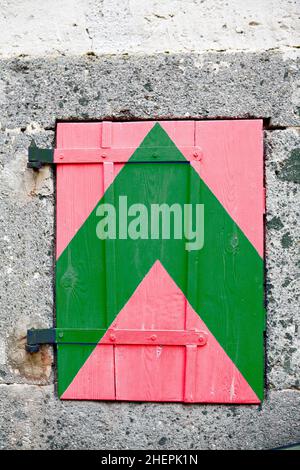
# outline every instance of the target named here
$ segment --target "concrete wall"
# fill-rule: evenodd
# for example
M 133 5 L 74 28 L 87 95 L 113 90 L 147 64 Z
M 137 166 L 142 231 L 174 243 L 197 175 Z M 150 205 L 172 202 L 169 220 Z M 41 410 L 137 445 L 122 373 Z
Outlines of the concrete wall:
M 299 323 L 299 226 L 300 91 L 299 54 L 297 47 L 297 25 L 299 5 L 297 1 L 188 1 L 83 1 L 69 0 L 49 2 L 1 0 L 0 27 L 0 262 L 0 448 L 116 448 L 207 449 L 268 448 L 300 440 Z M 55 374 L 51 349 L 45 346 L 40 353 L 30 356 L 24 350 L 26 327 L 48 327 L 53 325 L 54 220 L 54 175 L 51 168 L 45 167 L 38 173 L 26 168 L 27 148 L 33 138 L 39 146 L 53 146 L 56 119 L 126 119 L 216 118 L 261 117 L 265 119 L 265 155 L 267 198 L 266 251 L 267 350 L 266 361 L 266 397 L 262 406 L 244 406 L 76 402 L 59 402 L 55 389 Z

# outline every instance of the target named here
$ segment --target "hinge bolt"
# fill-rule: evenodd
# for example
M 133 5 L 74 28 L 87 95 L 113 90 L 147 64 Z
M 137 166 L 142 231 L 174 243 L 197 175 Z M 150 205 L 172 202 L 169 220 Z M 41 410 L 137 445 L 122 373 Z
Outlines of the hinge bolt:
M 112 334 L 111 336 L 110 334 L 110 341 L 114 342 L 116 340 L 116 336 Z
M 199 335 L 198 342 L 199 340 L 200 345 L 202 345 L 206 344 L 206 337 L 203 335 Z
M 61 339 L 64 335 L 64 333 L 63 332 L 59 332 L 59 336 Z
M 153 335 L 149 338 L 153 341 L 155 341 L 157 338 L 157 336 L 155 335 Z
M 108 156 L 106 154 L 102 154 L 101 157 L 102 158 L 104 159 Z
M 59 160 L 60 158 L 62 160 L 64 157 L 63 153 L 62 155 L 61 153 L 59 156 Z

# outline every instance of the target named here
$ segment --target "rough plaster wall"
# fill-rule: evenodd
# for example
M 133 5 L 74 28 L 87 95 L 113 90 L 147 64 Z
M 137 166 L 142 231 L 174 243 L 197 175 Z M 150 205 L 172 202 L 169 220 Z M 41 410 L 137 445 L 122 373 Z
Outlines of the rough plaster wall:
M 0 448 L 141 448 L 173 448 L 204 449 L 269 448 L 300 440 L 299 330 L 299 231 L 300 91 L 299 54 L 296 22 L 299 18 L 297 1 L 165 1 L 101 1 L 53 0 L 51 11 L 47 2 L 29 0 L 0 0 L 0 29 L 0 194 Z M 53 323 L 54 216 L 54 173 L 48 166 L 37 172 L 26 168 L 27 149 L 32 139 L 41 147 L 53 147 L 56 119 L 127 119 L 222 118 L 263 117 L 266 123 L 265 140 L 267 199 L 266 252 L 266 291 L 267 313 L 266 397 L 262 406 L 241 406 L 81 402 L 60 402 L 55 391 L 52 350 L 45 345 L 39 354 L 30 355 L 25 352 L 25 336 L 27 327 L 50 327 Z M 167 49 L 171 54 L 146 54 Z M 207 52 L 211 49 L 226 49 L 226 52 Z M 117 54 L 101 56 L 103 52 Z M 92 50 L 98 54 L 84 54 Z
M 135 58 L 103 58 L 15 59 L 2 61 L 0 80 L 2 91 L 0 97 L 2 125 L 0 135 L 0 152 L 1 256 L 0 287 L 2 305 L 0 319 L 0 404 L 2 438 L 0 445 L 5 448 L 268 448 L 300 440 L 299 329 L 299 303 L 296 298 L 299 287 L 299 262 L 297 256 L 299 232 L 296 223 L 299 219 L 299 103 L 297 99 L 299 60 L 273 52 L 269 53 L 238 54 L 212 53 L 197 55 L 163 55 Z M 267 343 L 266 398 L 262 406 L 221 406 L 119 403 L 60 402 L 53 388 L 52 354 L 48 347 L 44 347 L 40 354 L 31 356 L 24 349 L 26 327 L 49 327 L 53 320 L 53 295 L 54 203 L 52 170 L 48 167 L 37 173 L 26 168 L 27 148 L 32 138 L 39 146 L 53 146 L 55 118 L 102 119 L 137 119 L 153 117 L 244 117 L 248 115 L 264 117 L 276 128 L 265 131 L 267 204 L 266 258 L 267 270 L 267 304 L 268 318 Z M 276 77 L 276 94 L 270 79 Z
M 48 1 L 32 0 L 0 0 L 0 57 L 24 54 L 32 55 L 55 54 L 82 54 L 92 50 L 97 54 L 130 53 L 181 52 L 216 50 L 263 50 L 272 48 L 297 46 L 300 42 L 300 5 L 298 0 L 193 0 L 51 0 L 51 8 Z

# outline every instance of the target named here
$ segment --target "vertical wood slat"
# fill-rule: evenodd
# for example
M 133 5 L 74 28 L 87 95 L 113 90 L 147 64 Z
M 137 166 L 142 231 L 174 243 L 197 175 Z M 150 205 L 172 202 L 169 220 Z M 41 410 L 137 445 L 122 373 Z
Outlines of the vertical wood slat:
M 196 380 L 197 347 L 197 345 L 186 345 L 185 350 L 185 368 L 184 387 L 184 391 L 183 402 L 192 402 L 195 400 Z M 187 296 L 188 298 L 191 288 L 191 284 L 192 276 L 190 263 L 191 261 L 190 256 L 190 252 L 186 250 L 186 268 Z M 189 331 L 192 327 L 190 320 L 189 309 L 189 305 L 186 297 L 185 299 L 185 329 Z M 190 179 L 192 175 L 189 173 L 187 184 L 187 203 L 191 203 L 193 190 Z M 193 143 L 195 146 L 195 131 L 194 134 L 194 139 Z M 195 128 L 195 122 L 194 125 Z
M 112 287 L 117 285 L 116 280 L 116 265 L 115 244 L 115 240 L 111 239 L 112 240 L 105 240 L 105 256 L 106 278 L 106 327 L 108 328 L 114 320 L 116 312 L 116 293 Z M 114 178 L 114 162 L 103 162 L 103 171 L 104 191 L 105 193 L 112 183 Z M 115 357 L 116 349 L 115 345 L 109 346 L 114 361 L 110 361 L 110 366 L 112 370 L 113 377 L 114 397 L 116 400 L 116 367 L 115 365 L 116 361 Z M 110 146 L 111 140 L 111 131 L 110 126 L 104 126 L 102 130 L 102 145 Z M 113 187 L 113 193 L 112 202 L 114 203 L 115 200 Z M 108 127 L 107 131 L 103 129 Z M 107 135 L 103 135 L 104 131 Z
M 105 239 L 105 254 L 106 276 L 106 283 L 107 305 L 107 327 L 110 326 L 115 317 L 116 311 L 116 292 L 113 291 L 112 286 L 116 286 L 116 266 L 115 243 L 115 239 Z M 111 184 L 113 180 L 114 176 L 114 166 L 113 162 L 103 162 L 103 169 L 104 191 L 106 191 Z M 115 199 L 113 190 L 111 201 L 114 204 Z
M 103 164 L 57 165 L 57 193 L 56 197 L 57 211 L 57 258 L 67 246 L 70 259 L 74 264 L 75 256 L 81 260 L 81 267 L 85 272 L 86 283 L 81 283 L 80 288 L 75 290 L 73 295 L 77 300 L 78 312 L 82 311 L 82 315 L 74 315 L 68 308 L 63 308 L 57 300 L 57 327 L 64 327 L 69 325 L 75 328 L 87 328 L 91 326 L 103 328 L 102 319 L 91 318 L 89 314 L 91 310 L 95 311 L 95 304 L 92 305 L 86 295 L 88 283 L 93 276 L 89 255 L 88 246 L 84 244 L 79 255 L 73 253 L 70 241 L 80 228 L 104 193 L 104 173 L 106 177 L 106 187 L 112 182 L 112 171 L 103 171 Z M 58 350 L 59 394 L 65 389 L 65 378 L 69 369 L 75 358 L 81 357 L 83 366 L 76 380 L 64 393 L 60 398 L 95 399 L 115 399 L 114 371 L 111 366 L 113 362 L 113 346 L 107 345 L 99 346 L 93 350 L 92 346 L 75 344 L 71 345 L 59 345 Z M 85 125 L 77 123 L 58 124 L 57 143 L 58 148 L 76 148 L 99 147 L 100 123 L 93 123 Z M 98 287 L 104 291 L 103 286 Z
M 185 367 L 185 375 L 184 398 L 184 402 L 194 402 L 195 400 L 196 373 L 197 349 L 197 345 L 187 345 L 185 349 L 186 349 Z
M 112 146 L 112 122 L 106 121 L 105 120 L 102 124 L 102 140 L 101 147 L 104 148 L 111 148 Z

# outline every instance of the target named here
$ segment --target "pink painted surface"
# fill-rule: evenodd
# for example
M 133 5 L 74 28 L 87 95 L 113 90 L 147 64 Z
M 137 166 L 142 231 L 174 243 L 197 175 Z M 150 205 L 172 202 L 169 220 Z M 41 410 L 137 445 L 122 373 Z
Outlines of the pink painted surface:
M 262 257 L 263 255 L 263 219 L 264 205 L 263 172 L 262 120 L 239 120 L 237 121 L 159 121 L 160 124 L 183 153 L 190 161 L 190 149 L 185 152 L 184 147 L 198 146 L 202 149 L 199 156 L 202 160 L 191 162 L 194 168 L 247 237 Z M 59 149 L 84 149 L 97 149 L 102 153 L 114 148 L 121 149 L 123 157 L 128 160 L 155 123 L 153 120 L 148 122 L 112 123 L 60 123 L 57 127 L 57 196 L 57 258 L 59 256 L 84 222 L 99 200 L 108 186 L 106 177 L 104 182 L 102 163 L 96 164 L 59 164 Z M 109 180 L 110 184 L 123 167 L 124 163 L 115 163 Z M 79 151 L 74 152 L 74 159 Z
M 57 174 L 56 193 L 56 216 L 57 226 L 56 239 L 56 256 L 59 257 L 95 206 L 97 202 L 104 193 L 103 172 L 103 164 L 91 164 L 87 165 L 81 164 L 71 164 L 67 166 L 63 165 L 57 165 L 56 174 Z
M 80 149 L 54 149 L 54 163 L 67 165 L 77 163 L 77 164 L 82 163 L 86 164 L 91 163 L 102 163 L 106 162 L 121 163 L 123 164 L 127 162 L 129 158 L 128 156 L 133 154 L 136 149 L 135 147 L 123 148 L 96 149 L 92 148 Z M 194 157 L 199 149 L 193 145 L 187 146 L 182 146 L 178 145 L 177 147 L 185 157 L 187 161 L 193 161 L 198 159 Z M 145 161 L 151 161 L 151 152 L 148 157 Z
M 264 202 L 263 175 L 263 149 L 262 120 L 226 120 L 222 121 L 195 122 L 195 144 L 203 149 L 202 161 L 192 164 L 203 180 L 256 249 L 260 256 L 263 256 L 263 224 Z
M 226 403 L 259 403 L 259 399 L 206 326 L 190 305 L 181 291 L 168 274 L 159 261 L 157 260 L 127 303 L 120 312 L 111 327 L 115 329 L 126 329 L 155 330 L 160 329 L 205 331 L 207 338 L 207 345 L 199 347 L 192 345 L 184 346 L 142 345 L 114 345 L 114 359 L 110 355 L 108 369 L 114 370 L 116 395 L 110 399 L 141 401 L 176 401 Z M 92 395 L 96 397 L 102 394 L 102 387 L 105 387 L 99 364 L 106 368 L 103 364 L 103 342 L 107 341 L 111 332 L 107 331 L 61 398 L 80 399 L 86 397 L 85 384 L 92 380 L 94 389 Z
M 104 193 L 110 185 L 111 185 L 115 177 L 114 164 L 113 162 L 104 162 L 103 165 L 103 179 Z
M 114 362 L 114 346 L 110 345 L 100 345 L 96 347 L 97 353 L 94 351 L 84 365 L 79 374 L 77 374 L 76 379 L 64 393 L 61 399 L 78 399 L 101 400 L 115 400 L 115 385 Z
M 103 173 L 102 164 L 92 164 L 88 165 L 80 164 L 71 164 L 67 166 L 63 165 L 57 164 L 57 208 L 56 219 L 57 223 L 56 244 L 56 256 L 58 258 L 94 207 L 96 203 L 104 192 L 103 183 Z M 56 146 L 58 149 L 71 147 L 84 148 L 92 146 L 99 146 L 100 142 L 98 123 L 81 124 L 77 123 L 60 123 L 57 125 Z
M 195 396 L 196 380 L 197 382 L 196 375 L 196 369 L 198 350 L 197 346 L 193 344 L 194 345 L 187 345 L 186 348 L 185 372 L 184 385 L 184 389 L 183 402 L 195 402 Z

